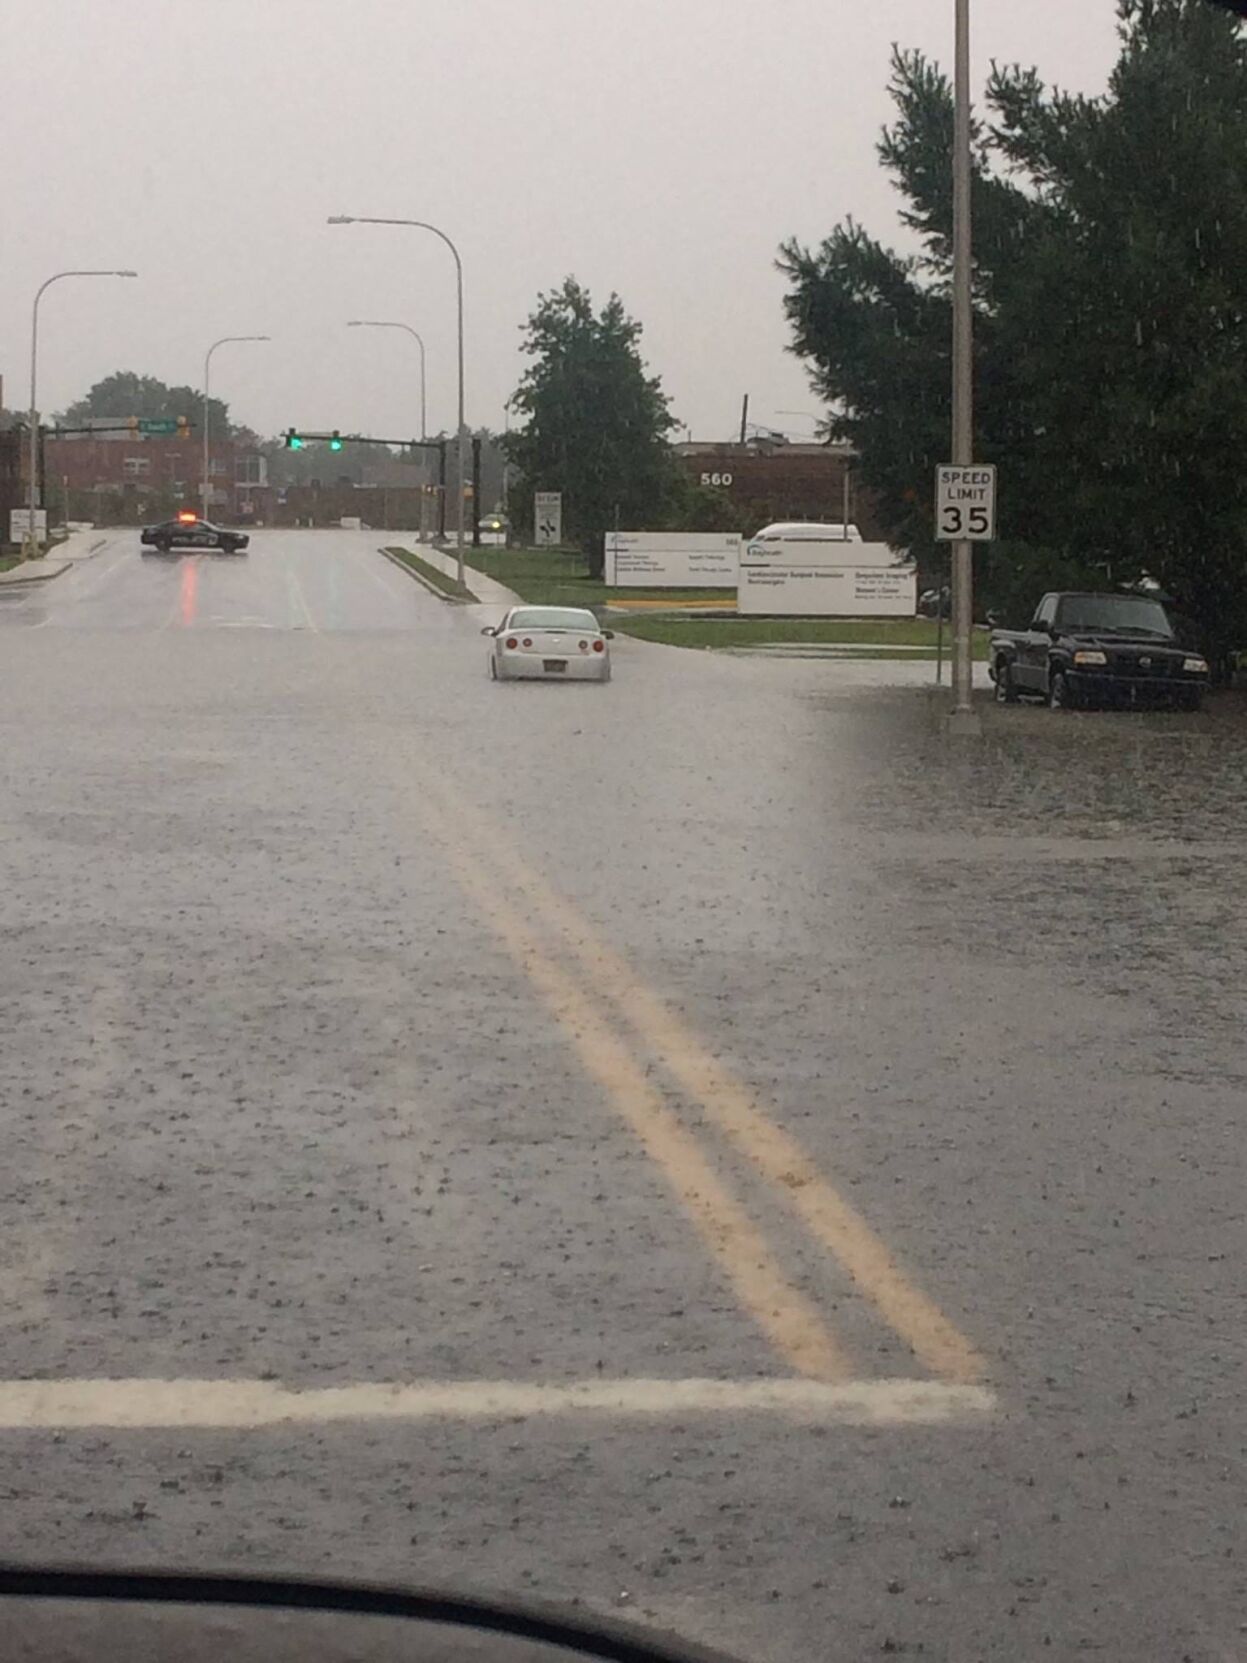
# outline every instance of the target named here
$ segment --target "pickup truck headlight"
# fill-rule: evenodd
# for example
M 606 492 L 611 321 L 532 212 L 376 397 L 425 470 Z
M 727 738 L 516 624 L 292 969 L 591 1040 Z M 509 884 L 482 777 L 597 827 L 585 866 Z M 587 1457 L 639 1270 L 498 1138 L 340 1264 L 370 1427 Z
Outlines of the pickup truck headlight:
M 1073 664 L 1080 667 L 1103 666 L 1107 664 L 1107 657 L 1104 651 L 1093 649 L 1076 650 L 1073 655 Z
M 1183 659 L 1183 672 L 1198 673 L 1208 673 L 1209 665 L 1203 657 L 1195 656 L 1189 656 Z

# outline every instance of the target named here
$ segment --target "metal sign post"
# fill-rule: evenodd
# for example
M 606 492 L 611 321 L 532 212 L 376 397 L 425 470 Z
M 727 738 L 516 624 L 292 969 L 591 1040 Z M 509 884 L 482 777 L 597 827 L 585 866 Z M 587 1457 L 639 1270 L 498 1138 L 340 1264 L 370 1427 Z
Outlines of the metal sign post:
M 953 169 L 953 330 L 952 461 L 957 465 L 968 466 L 973 460 L 973 381 L 972 244 L 970 78 L 970 0 L 955 0 L 955 113 Z M 949 730 L 971 736 L 979 728 L 972 704 L 973 570 L 971 542 L 963 536 L 953 542 L 951 581 L 952 607 L 952 701 Z

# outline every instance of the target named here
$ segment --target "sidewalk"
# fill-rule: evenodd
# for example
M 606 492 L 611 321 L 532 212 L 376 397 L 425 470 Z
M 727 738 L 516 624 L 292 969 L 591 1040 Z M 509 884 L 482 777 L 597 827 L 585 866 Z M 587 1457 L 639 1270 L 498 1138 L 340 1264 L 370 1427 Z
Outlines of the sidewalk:
M 472 549 L 465 549 L 465 579 L 467 586 L 483 605 L 494 607 L 507 607 L 521 603 L 521 598 L 505 586 L 472 567 L 471 562 Z M 431 544 L 416 542 L 409 540 L 412 550 L 451 577 L 457 576 L 457 559 L 453 544 L 446 549 L 440 550 Z
M 0 572 L 0 586 L 21 586 L 47 581 L 61 575 L 72 566 L 93 557 L 111 534 L 98 528 L 83 528 L 71 532 L 68 538 L 58 543 L 39 559 L 21 562 L 8 571 Z

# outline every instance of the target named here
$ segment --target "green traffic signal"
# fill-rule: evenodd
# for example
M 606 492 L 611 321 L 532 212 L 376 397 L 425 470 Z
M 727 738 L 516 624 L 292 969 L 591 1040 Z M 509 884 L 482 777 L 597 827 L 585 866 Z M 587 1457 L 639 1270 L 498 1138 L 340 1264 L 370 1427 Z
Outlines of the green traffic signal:
M 343 447 L 343 443 L 338 430 L 334 430 L 330 439 L 330 449 L 333 451 L 340 451 Z
M 286 433 L 284 442 L 286 448 L 296 450 L 304 448 L 304 441 L 292 427 Z

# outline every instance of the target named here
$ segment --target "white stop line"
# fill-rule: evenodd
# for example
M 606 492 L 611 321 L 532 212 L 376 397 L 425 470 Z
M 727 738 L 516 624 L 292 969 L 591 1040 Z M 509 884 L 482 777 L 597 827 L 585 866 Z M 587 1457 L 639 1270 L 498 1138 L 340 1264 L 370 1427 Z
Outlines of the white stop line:
M 985 1387 L 906 1379 L 822 1383 L 806 1379 L 727 1381 L 708 1379 L 621 1379 L 550 1384 L 507 1381 L 365 1383 L 301 1390 L 263 1380 L 137 1379 L 0 1380 L 0 1430 L 198 1428 L 255 1428 L 280 1425 L 389 1420 L 484 1420 L 576 1414 L 658 1418 L 692 1414 L 757 1413 L 778 1415 L 808 1423 L 858 1425 L 933 1425 L 986 1418 L 998 1408 L 994 1393 Z

